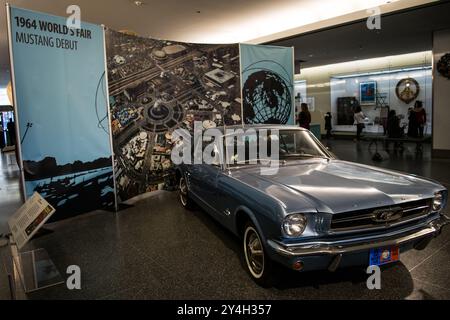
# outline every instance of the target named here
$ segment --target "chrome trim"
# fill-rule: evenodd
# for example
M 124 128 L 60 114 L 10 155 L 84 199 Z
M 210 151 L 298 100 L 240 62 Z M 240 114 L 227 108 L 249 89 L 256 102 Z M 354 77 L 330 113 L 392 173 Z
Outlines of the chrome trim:
M 419 210 L 423 210 L 428 209 L 431 207 L 429 206 L 421 206 L 419 207 L 415 207 L 404 210 L 403 209 L 404 214 L 405 212 L 409 212 Z
M 350 234 L 359 232 L 383 230 L 393 228 L 398 226 L 416 221 L 427 218 L 436 213 L 434 212 L 424 215 L 416 215 L 412 216 L 408 219 L 400 220 L 392 223 L 382 224 L 377 225 L 371 224 L 361 225 L 357 227 L 339 228 L 335 228 L 331 229 L 330 233 L 331 235 Z
M 418 220 L 426 218 L 437 212 L 432 210 L 431 205 L 412 206 L 408 206 L 408 202 L 395 207 L 375 210 L 370 213 L 347 217 L 333 217 L 331 223 L 330 230 L 330 234 L 337 234 L 363 231 L 370 230 L 381 230 L 394 227 L 412 222 Z M 387 221 L 384 223 L 375 221 L 378 214 L 383 211 L 401 211 L 402 215 L 400 218 L 392 221 Z M 339 227 L 339 224 L 343 224 L 351 222 L 356 222 L 363 220 L 373 220 L 364 224 L 343 227 Z M 409 213 L 414 213 L 409 215 L 403 216 Z M 400 206 L 405 206 L 404 209 Z M 351 215 L 351 212 L 347 213 Z M 417 211 L 417 213 L 413 212 Z
M 440 218 L 430 223 L 425 227 L 417 231 L 405 235 L 401 235 L 385 240 L 368 239 L 356 243 L 342 244 L 341 245 L 332 242 L 328 243 L 319 242 L 313 243 L 298 244 L 287 246 L 279 242 L 272 240 L 268 240 L 267 243 L 271 248 L 281 255 L 289 257 L 298 257 L 318 255 L 337 255 L 341 254 L 368 250 L 374 248 L 379 248 L 391 246 L 398 246 L 408 242 L 414 241 L 428 237 L 436 237 L 444 226 L 450 224 L 450 219 L 445 216 L 441 216 Z

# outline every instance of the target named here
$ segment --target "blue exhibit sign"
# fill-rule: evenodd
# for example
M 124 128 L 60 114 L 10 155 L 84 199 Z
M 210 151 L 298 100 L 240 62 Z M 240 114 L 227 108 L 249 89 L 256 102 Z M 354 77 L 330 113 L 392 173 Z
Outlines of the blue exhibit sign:
M 14 80 L 24 174 L 26 195 L 30 197 L 36 190 L 58 210 L 54 216 L 58 219 L 114 205 L 115 201 L 107 103 L 107 92 L 105 75 L 104 40 L 103 27 L 82 22 L 80 28 L 74 29 L 66 26 L 66 18 L 10 7 L 10 26 Z
M 242 83 L 243 121 L 247 124 L 276 124 L 295 125 L 294 78 L 294 53 L 293 48 L 270 46 L 240 44 Z

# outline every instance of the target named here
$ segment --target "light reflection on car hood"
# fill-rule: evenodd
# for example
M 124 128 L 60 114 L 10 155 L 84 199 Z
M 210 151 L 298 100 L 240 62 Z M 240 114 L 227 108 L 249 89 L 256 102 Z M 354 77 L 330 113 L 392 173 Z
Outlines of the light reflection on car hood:
M 337 213 L 398 204 L 398 203 L 433 197 L 434 193 L 444 189 L 441 185 L 426 179 L 374 167 L 336 160 L 313 159 L 300 161 L 290 161 L 285 165 L 281 166 L 277 174 L 270 176 L 260 176 L 260 168 L 255 166 L 243 167 L 232 171 L 232 176 L 276 198 L 283 203 L 288 213 L 302 210 L 310 211 L 314 209 L 321 212 Z

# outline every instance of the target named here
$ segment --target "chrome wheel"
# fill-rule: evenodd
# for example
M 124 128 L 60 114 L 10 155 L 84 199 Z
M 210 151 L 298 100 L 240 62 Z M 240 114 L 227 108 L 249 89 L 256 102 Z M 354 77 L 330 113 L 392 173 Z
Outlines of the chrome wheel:
M 179 190 L 180 188 L 179 196 L 180 194 L 180 200 L 183 206 L 188 206 L 188 189 L 186 181 L 184 177 L 183 176 L 180 180 Z
M 263 276 L 264 272 L 265 264 L 265 260 L 264 251 L 261 240 L 257 232 L 254 227 L 248 226 L 245 232 L 244 239 L 244 249 L 247 266 L 250 272 L 254 278 L 259 279 Z

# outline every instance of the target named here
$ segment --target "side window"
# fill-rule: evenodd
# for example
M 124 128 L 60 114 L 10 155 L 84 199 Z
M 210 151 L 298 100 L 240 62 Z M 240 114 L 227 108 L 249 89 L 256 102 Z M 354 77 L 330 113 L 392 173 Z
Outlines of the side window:
M 215 142 L 213 139 L 205 138 L 204 139 L 202 144 L 203 162 L 204 163 L 206 163 L 216 167 L 221 167 L 222 161 L 221 162 L 222 156 L 221 151 L 219 147 L 220 143 Z
M 221 156 L 220 151 L 217 145 L 215 143 L 214 145 L 214 154 L 213 161 L 211 165 L 218 167 L 221 167 Z

